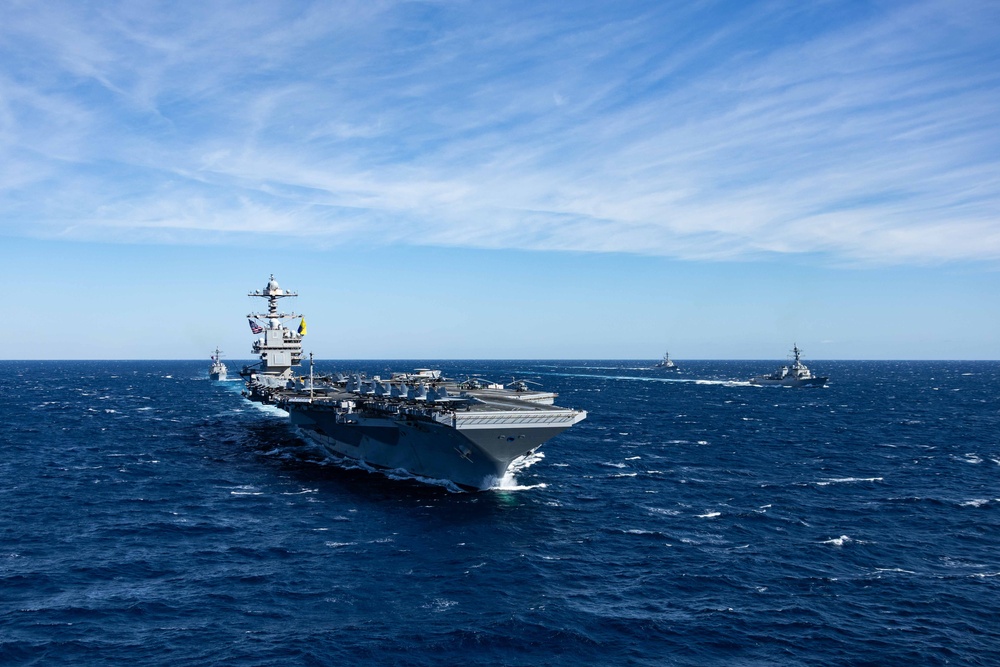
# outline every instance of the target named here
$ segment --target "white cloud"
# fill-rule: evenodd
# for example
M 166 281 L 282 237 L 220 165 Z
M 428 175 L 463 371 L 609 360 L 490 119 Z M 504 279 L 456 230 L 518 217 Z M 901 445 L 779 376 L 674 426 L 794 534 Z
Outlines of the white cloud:
M 920 3 L 866 16 L 843 16 L 837 6 L 748 8 L 737 16 L 716 15 L 710 6 L 672 14 L 653 2 L 632 13 L 600 3 L 571 10 L 561 3 L 527 10 L 512 3 L 384 3 L 298 5 L 294 14 L 273 3 L 190 6 L 182 13 L 156 3 L 96 13 L 71 3 L 17 5 L 0 35 L 0 229 L 7 233 L 182 242 L 226 242 L 260 235 L 329 244 L 353 241 L 654 254 L 692 259 L 752 257 L 764 253 L 822 253 L 837 262 L 916 263 L 1000 259 L 999 48 L 991 37 L 998 11 L 986 3 Z

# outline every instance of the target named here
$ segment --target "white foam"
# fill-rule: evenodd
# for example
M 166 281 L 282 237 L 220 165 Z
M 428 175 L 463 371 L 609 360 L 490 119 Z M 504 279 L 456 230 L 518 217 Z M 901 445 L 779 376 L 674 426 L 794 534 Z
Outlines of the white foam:
M 831 544 L 840 547 L 847 543 L 853 542 L 853 539 L 846 535 L 843 535 L 838 538 L 833 538 L 829 540 L 823 541 L 822 544 Z
M 542 489 L 547 488 L 547 484 L 543 483 L 539 483 L 531 485 L 520 484 L 516 479 L 508 473 L 504 477 L 498 484 L 492 486 L 487 490 L 494 491 L 523 491 L 535 489 Z
M 352 462 L 358 464 L 358 467 L 376 473 L 382 474 L 391 479 L 398 481 L 417 481 L 424 484 L 441 487 L 453 493 L 464 493 L 464 491 L 451 481 L 425 477 L 411 473 L 403 469 L 379 470 L 371 467 L 361 461 L 351 459 Z
M 699 518 L 714 518 L 720 516 L 722 512 L 716 511 L 710 511 L 700 515 L 695 515 Z
M 255 401 L 251 401 L 251 405 L 255 406 L 259 410 L 272 416 L 284 418 L 288 417 L 288 412 L 272 405 L 266 405 Z
M 458 602 L 454 600 L 442 599 L 435 599 L 432 604 L 425 604 L 421 607 L 425 609 L 430 609 L 437 613 L 443 612 L 452 607 L 458 604 Z
M 980 507 L 989 504 L 990 501 L 987 499 L 975 499 L 960 503 L 960 506 L 967 507 Z
M 503 477 L 490 486 L 490 490 L 511 491 L 519 491 L 543 488 L 547 488 L 546 483 L 541 483 L 530 485 L 521 484 L 515 476 L 520 472 L 540 461 L 545 457 L 544 452 L 536 451 L 518 458 L 511 462 Z
M 821 482 L 816 482 L 816 486 L 824 486 L 832 484 L 868 482 L 869 483 L 880 482 L 884 481 L 882 477 L 863 478 L 855 478 L 834 478 Z
M 545 453 L 540 451 L 535 451 L 517 458 L 512 461 L 508 467 L 508 472 L 520 472 L 539 462 L 545 458 Z

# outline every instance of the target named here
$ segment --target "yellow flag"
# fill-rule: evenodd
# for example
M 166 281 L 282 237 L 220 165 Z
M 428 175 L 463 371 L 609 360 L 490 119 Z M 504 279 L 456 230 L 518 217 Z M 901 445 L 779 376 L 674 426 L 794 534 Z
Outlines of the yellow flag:
M 298 328 L 298 331 L 299 335 L 306 335 L 307 328 L 306 327 L 306 323 L 304 317 L 303 317 Z

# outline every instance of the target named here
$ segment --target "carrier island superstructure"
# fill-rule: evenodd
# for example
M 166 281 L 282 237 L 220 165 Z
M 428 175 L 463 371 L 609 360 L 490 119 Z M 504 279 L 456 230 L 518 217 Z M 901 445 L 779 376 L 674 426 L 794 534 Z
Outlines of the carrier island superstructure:
M 279 300 L 298 294 L 281 289 L 273 275 L 264 290 L 251 292 L 249 296 L 268 300 L 268 312 L 247 315 L 253 334 L 258 336 L 251 349 L 261 362 L 243 369 L 246 397 L 284 409 L 300 434 L 336 457 L 348 457 L 381 469 L 401 469 L 419 478 L 449 481 L 468 492 L 496 487 L 514 461 L 532 453 L 549 439 L 585 419 L 585 411 L 554 406 L 555 393 L 529 390 L 526 384 L 516 382 L 506 386 L 471 378 L 461 382 L 444 378 L 439 371 L 431 369 L 394 373 L 388 378 L 357 373 L 317 376 L 310 356 L 308 376 L 294 374 L 301 365 L 305 320 L 294 330 L 284 324 L 302 316 L 278 311 Z

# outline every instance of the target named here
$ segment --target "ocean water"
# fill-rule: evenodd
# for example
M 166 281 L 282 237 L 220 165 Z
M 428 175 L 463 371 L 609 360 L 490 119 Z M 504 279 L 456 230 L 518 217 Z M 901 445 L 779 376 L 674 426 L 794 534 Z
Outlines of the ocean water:
M 998 665 L 1000 655 L 1000 362 L 811 362 L 813 370 L 832 377 L 825 389 L 759 388 L 739 380 L 772 369 L 777 362 L 679 362 L 683 371 L 672 375 L 635 362 L 444 362 L 436 365 L 452 376 L 477 371 L 492 379 L 527 378 L 561 394 L 559 404 L 589 410 L 589 419 L 551 441 L 501 489 L 471 494 L 330 462 L 292 433 L 278 411 L 245 402 L 238 381 L 209 382 L 206 362 L 2 362 L 0 370 L 0 665 L 899 665 Z M 387 362 L 322 363 L 318 369 L 385 371 Z

